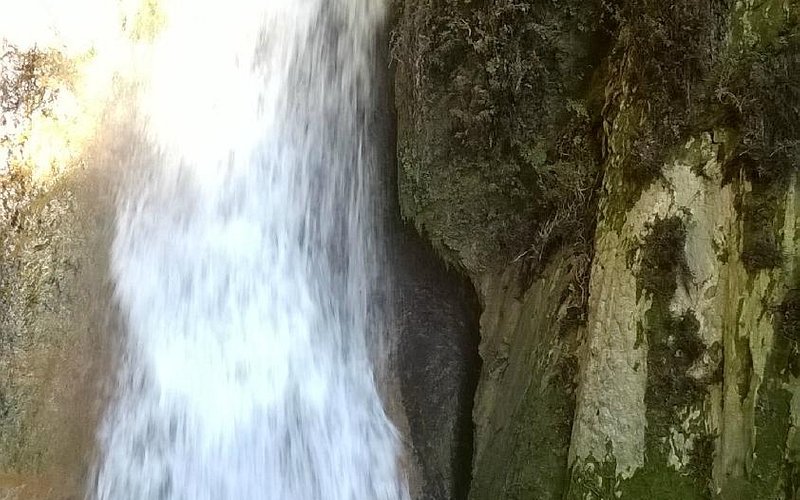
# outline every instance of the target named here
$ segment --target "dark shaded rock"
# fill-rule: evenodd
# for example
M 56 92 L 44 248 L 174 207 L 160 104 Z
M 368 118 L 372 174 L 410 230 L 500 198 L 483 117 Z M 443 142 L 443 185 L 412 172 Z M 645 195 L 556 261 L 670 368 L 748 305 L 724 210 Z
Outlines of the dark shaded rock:
M 396 256 L 400 336 L 398 354 L 402 398 L 408 419 L 415 458 L 421 467 L 423 499 L 466 499 L 468 493 L 473 444 L 472 406 L 479 368 L 478 346 L 478 318 L 479 308 L 473 289 L 467 280 L 444 265 L 412 229 L 403 228 L 397 236 Z

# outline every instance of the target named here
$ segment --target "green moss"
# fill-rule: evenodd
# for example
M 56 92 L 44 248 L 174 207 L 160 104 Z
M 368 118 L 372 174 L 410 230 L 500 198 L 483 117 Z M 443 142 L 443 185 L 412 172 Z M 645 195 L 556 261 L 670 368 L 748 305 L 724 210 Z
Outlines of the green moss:
M 800 157 L 800 84 L 797 78 L 800 67 L 800 26 L 796 20 L 785 25 L 771 42 L 747 48 L 728 57 L 721 65 L 716 77 L 715 96 L 719 102 L 725 106 L 740 130 L 741 139 L 737 154 L 738 163 L 748 180 L 765 183 L 785 181 L 797 168 Z
M 741 403 L 743 404 L 749 395 L 751 390 L 753 374 L 753 359 L 748 337 L 744 336 L 737 336 L 734 342 L 736 354 L 736 358 L 741 360 L 741 364 L 737 373 L 738 381 L 736 381 L 737 389 Z
M 782 485 L 786 477 L 786 470 L 788 463 L 786 457 L 786 445 L 789 430 L 791 426 L 789 405 L 791 400 L 791 393 L 782 388 L 779 379 L 767 381 L 761 389 L 756 408 L 755 423 L 755 446 L 752 462 L 748 468 L 749 482 L 755 494 L 752 498 L 777 499 L 782 497 L 783 490 Z
M 748 2 L 680 0 L 676 2 L 608 0 L 582 7 L 573 1 L 536 4 L 496 0 L 446 0 L 432 4 L 407 0 L 395 34 L 401 155 L 400 173 L 403 210 L 453 262 L 465 262 L 468 269 L 522 255 L 532 266 L 579 233 L 594 201 L 579 200 L 577 211 L 564 202 L 595 182 L 598 162 L 607 165 L 602 230 L 618 230 L 644 189 L 661 176 L 661 167 L 687 134 L 723 128 L 729 133 L 719 157 L 726 159 L 727 180 L 744 178 L 753 188 L 747 193 L 737 185 L 743 229 L 742 261 L 750 273 L 779 266 L 784 258 L 779 247 L 786 179 L 799 168 L 798 31 L 780 1 Z M 637 278 L 638 297 L 649 296 L 653 302 L 637 333 L 637 345 L 648 347 L 646 463 L 628 482 L 616 478 L 612 452 L 600 462 L 579 465 L 572 473 L 567 498 L 655 498 L 708 498 L 715 439 L 697 422 L 688 431 L 693 442 L 688 463 L 678 472 L 667 463 L 669 433 L 683 423 L 688 410 L 701 410 L 708 385 L 723 382 L 721 345 L 706 348 L 697 335 L 698 323 L 692 310 L 674 314 L 668 305 L 688 272 L 683 252 L 685 232 L 679 217 L 655 221 L 638 249 L 642 271 Z M 474 487 L 482 499 L 507 490 L 510 498 L 546 498 L 560 488 L 565 414 L 549 381 L 546 390 L 530 390 L 506 425 L 513 426 L 514 443 L 505 438 L 491 444 L 495 458 L 479 465 Z M 800 369 L 797 345 L 790 343 L 783 373 L 770 373 L 759 391 L 756 412 L 756 453 L 748 465 L 749 477 L 727 483 L 723 498 L 789 498 L 794 467 L 782 457 L 786 437 L 788 394 L 778 382 Z M 745 369 L 731 382 L 745 404 L 751 404 L 754 369 L 748 338 L 734 346 Z M 778 333 L 790 340 L 799 332 L 791 297 L 781 308 L 785 326 Z M 694 379 L 687 372 L 704 354 L 720 362 L 708 379 Z M 544 423 L 557 430 L 554 436 L 527 437 L 531 427 Z M 566 213 L 554 230 L 541 237 L 549 222 Z M 540 447 L 560 450 L 552 457 L 541 458 Z M 727 244 L 715 249 L 721 261 L 727 261 Z M 594 17 L 601 20 L 599 33 L 588 28 Z M 595 52 L 585 47 L 590 40 L 602 40 Z M 781 365 L 771 354 L 769 365 Z
M 768 52 L 752 56 L 753 60 L 744 63 L 750 65 L 745 81 L 749 84 L 747 89 L 739 92 L 737 98 L 740 102 L 742 137 L 736 161 L 731 163 L 752 185 L 752 191 L 746 194 L 742 204 L 742 212 L 744 220 L 743 261 L 750 272 L 778 267 L 782 261 L 778 240 L 777 229 L 780 225 L 787 180 L 800 166 L 800 87 L 795 76 L 800 70 L 800 44 L 793 43 Z
M 642 499 L 667 500 L 703 500 L 712 498 L 709 488 L 698 485 L 691 475 L 683 474 L 666 465 L 648 462 L 629 479 L 623 479 L 616 475 L 616 464 L 613 458 L 613 450 L 609 450 L 606 460 L 602 462 L 591 460 L 573 468 L 570 488 L 563 500 L 616 500 L 623 499 L 638 500 Z M 712 457 L 704 455 L 710 450 L 701 440 L 698 453 L 702 455 L 702 467 L 709 469 Z
M 705 346 L 697 335 L 699 324 L 692 311 L 688 311 L 676 318 L 659 307 L 654 307 L 647 313 L 648 359 L 648 387 L 645 399 L 646 405 L 654 412 L 662 407 L 670 416 L 678 409 L 688 406 L 701 400 L 705 392 L 703 386 L 694 379 L 687 376 L 687 372 L 705 351 Z M 662 437 L 668 435 L 668 428 L 672 419 L 664 419 L 665 415 L 658 414 L 651 421 L 650 430 Z
M 547 375 L 544 387 L 534 382 L 528 387 L 508 422 L 512 428 L 490 440 L 481 462 L 476 465 L 478 473 L 473 479 L 470 495 L 470 499 L 490 499 L 525 500 L 533 498 L 541 500 L 561 500 L 569 478 L 567 460 L 574 408 L 575 375 L 578 365 L 573 357 L 561 359 L 554 373 Z M 539 379 L 540 375 L 532 377 L 534 381 Z
M 742 259 L 745 266 L 750 273 L 780 266 L 783 259 L 780 249 L 778 231 L 782 224 L 783 205 L 788 178 L 800 168 L 800 81 L 797 77 L 800 72 L 800 30 L 796 21 L 786 20 L 771 38 L 762 38 L 732 55 L 721 66 L 717 79 L 715 94 L 717 100 L 725 108 L 728 119 L 739 130 L 740 140 L 726 168 L 729 180 L 741 176 L 752 184 L 752 190 L 744 194 L 739 207 L 744 223 Z
M 678 317 L 673 316 L 662 306 L 655 303 L 646 315 L 646 333 L 648 340 L 648 376 L 645 397 L 647 424 L 645 439 L 645 467 L 628 482 L 624 490 L 634 497 L 632 492 L 660 491 L 664 494 L 653 498 L 708 498 L 713 447 L 708 446 L 711 439 L 700 422 L 691 425 L 688 431 L 695 441 L 688 466 L 678 472 L 668 464 L 667 459 L 671 452 L 669 443 L 672 428 L 681 429 L 685 416 L 689 410 L 702 406 L 708 381 L 694 379 L 687 374 L 689 369 L 705 351 L 705 346 L 697 335 L 699 324 L 691 310 Z M 664 483 L 673 485 L 673 489 L 665 487 Z
M 637 290 L 639 294 L 646 293 L 653 296 L 654 302 L 664 302 L 668 300 L 674 295 L 679 278 L 686 277 L 689 272 L 685 257 L 684 250 L 686 231 L 682 220 L 676 216 L 665 218 L 659 218 L 653 223 L 646 226 L 646 234 L 639 249 L 641 258 L 641 271 L 637 277 Z
M 787 465 L 786 472 L 786 478 L 784 486 L 784 497 L 789 500 L 797 500 L 800 496 L 800 466 L 794 463 L 792 463 Z
M 569 479 L 568 459 L 575 407 L 578 361 L 574 354 L 578 334 L 582 326 L 581 294 L 574 281 L 580 277 L 582 266 L 571 253 L 564 251 L 552 259 L 539 279 L 520 296 L 514 291 L 519 285 L 516 277 L 510 277 L 503 287 L 507 303 L 521 306 L 518 322 L 500 331 L 490 330 L 488 334 L 489 341 L 483 347 L 484 370 L 476 404 L 478 454 L 474 458 L 470 500 L 528 499 L 561 500 Z M 503 345 L 491 346 L 498 339 L 492 335 L 503 332 Z M 484 320 L 493 323 L 492 312 Z
M 418 0 L 396 2 L 398 23 L 394 26 L 392 50 L 397 68 L 398 133 L 400 154 L 399 177 L 402 210 L 452 263 L 464 265 L 472 274 L 518 257 L 531 266 L 541 266 L 553 249 L 581 238 L 592 239 L 591 194 L 597 178 L 600 150 L 597 134 L 603 97 L 602 78 L 593 84 L 592 75 L 598 71 L 605 42 L 594 21 L 600 2 L 561 1 L 549 0 L 535 7 L 510 0 L 481 1 L 447 0 L 432 5 Z
M 755 397 L 754 446 L 750 459 L 746 465 L 746 477 L 724 482 L 720 498 L 724 500 L 741 500 L 750 499 L 785 500 L 797 498 L 797 464 L 787 448 L 790 429 L 792 428 L 791 408 L 792 394 L 787 388 L 792 382 L 793 371 L 792 364 L 797 362 L 796 311 L 800 302 L 797 291 L 790 288 L 777 311 L 776 332 L 763 376 L 763 381 L 756 396 L 747 387 L 747 397 Z M 737 350 L 750 350 L 746 339 L 736 346 Z M 744 396 L 744 386 L 739 391 Z
M 714 437 L 708 434 L 701 420 L 686 422 L 690 411 L 702 407 L 706 394 L 706 388 L 713 380 L 713 376 L 700 380 L 689 375 L 689 370 L 708 350 L 698 335 L 699 323 L 691 309 L 678 315 L 670 311 L 669 305 L 682 278 L 687 278 L 689 272 L 684 252 L 686 233 L 683 222 L 676 216 L 653 221 L 639 247 L 640 271 L 637 277 L 638 292 L 651 298 L 651 306 L 639 327 L 642 340 L 647 346 L 647 382 L 645 397 L 647 426 L 645 437 L 645 465 L 625 481 L 615 475 L 615 462 L 612 449 L 601 463 L 592 461 L 576 466 L 572 476 L 568 499 L 609 499 L 626 498 L 635 499 L 652 498 L 662 500 L 711 499 L 710 483 L 714 451 Z M 678 470 L 667 461 L 672 452 L 670 443 L 676 428 L 691 441 L 683 467 Z M 719 345 L 708 356 L 719 358 Z
M 740 210 L 743 220 L 742 261 L 746 269 L 752 273 L 765 269 L 770 269 L 778 267 L 782 264 L 784 258 L 779 241 L 779 229 L 782 225 L 783 220 L 786 185 L 785 181 L 773 180 L 766 180 L 754 178 L 751 191 L 743 194 Z
M 712 478 L 712 473 L 715 450 L 715 437 L 705 432 L 695 436 L 692 450 L 690 456 L 690 460 L 688 467 L 690 474 L 697 478 Z
M 800 105 L 800 85 L 796 76 L 800 71 L 796 9 L 787 9 L 773 1 L 761 2 L 754 8 L 736 6 L 733 42 L 726 41 L 727 18 L 733 3 L 727 0 L 682 0 L 677 2 L 606 0 L 606 23 L 615 34 L 616 44 L 611 56 L 614 78 L 626 90 L 611 94 L 616 100 L 609 109 L 621 110 L 621 95 L 626 99 L 626 110 L 613 112 L 607 119 L 619 127 L 614 133 L 622 137 L 612 139 L 621 157 L 620 171 L 613 183 L 611 215 L 625 213 L 652 182 L 661 177 L 661 169 L 673 148 L 683 140 L 689 130 L 703 130 L 723 126 L 737 130 L 741 137 L 741 144 L 724 155 L 735 159 L 730 164 L 751 163 L 754 167 L 748 181 L 761 176 L 761 181 L 779 184 L 800 165 Z M 745 260 L 749 270 L 775 267 L 780 262 L 773 236 L 766 233 L 772 224 L 765 224 L 755 215 L 746 217 Z M 747 44 L 741 42 L 742 21 L 745 16 L 750 30 L 759 30 L 758 36 Z M 748 206 L 756 206 L 761 213 L 770 200 L 754 200 Z
M 781 336 L 776 336 L 767 365 L 763 384 L 759 391 L 755 409 L 755 445 L 750 463 L 747 468 L 748 477 L 735 485 L 738 492 L 730 488 L 730 494 L 723 497 L 727 500 L 742 498 L 741 491 L 750 493 L 749 498 L 778 499 L 795 498 L 792 496 L 784 496 L 788 475 L 792 465 L 788 460 L 786 450 L 788 434 L 791 427 L 790 413 L 791 393 L 784 388 L 788 373 L 787 367 L 791 353 L 791 340 Z
M 630 108 L 626 110 L 628 125 L 621 132 L 624 136 L 617 144 L 622 147 L 622 187 L 629 186 L 623 200 L 627 202 L 623 208 L 627 210 L 637 198 L 639 193 L 661 176 L 661 169 L 671 149 L 681 141 L 694 122 L 698 104 L 701 100 L 706 80 L 723 40 L 721 17 L 726 15 L 728 7 L 726 0 L 680 0 L 669 2 L 654 0 L 604 0 L 605 24 L 616 40 L 611 58 L 617 82 L 625 89 L 616 95 L 626 99 Z M 614 122 L 621 121 L 618 115 L 609 118 Z M 614 108 L 619 109 L 621 103 L 617 102 Z
M 658 219 L 652 224 L 640 247 L 641 269 L 637 278 L 639 291 L 649 296 L 652 302 L 642 327 L 647 343 L 647 384 L 645 395 L 647 426 L 646 432 L 645 467 L 626 483 L 623 490 L 632 496 L 633 492 L 664 491 L 657 498 L 709 498 L 710 464 L 713 446 L 709 446 L 711 438 L 700 423 L 693 424 L 683 432 L 689 432 L 693 439 L 692 454 L 688 466 L 678 472 L 668 464 L 667 459 L 671 452 L 669 441 L 672 436 L 672 429 L 683 429 L 687 411 L 702 406 L 706 393 L 706 387 L 710 380 L 699 380 L 689 375 L 690 369 L 706 351 L 706 347 L 698 335 L 699 323 L 692 310 L 676 315 L 670 311 L 669 305 L 681 279 L 687 277 L 689 272 L 684 252 L 685 228 L 679 217 L 664 218 Z M 674 488 L 663 488 L 663 482 L 667 480 Z
M 741 52 L 768 45 L 781 36 L 787 24 L 796 23 L 800 15 L 796 8 L 792 8 L 792 3 L 785 0 L 761 0 L 757 1 L 749 0 L 736 3 L 730 29 L 732 50 Z
M 780 322 L 779 333 L 784 337 L 796 343 L 800 341 L 800 288 L 790 288 L 787 292 L 778 310 L 780 314 Z
M 711 499 L 710 482 L 707 475 L 705 479 L 698 479 L 697 471 L 693 470 L 688 474 L 684 474 L 664 464 L 653 464 L 649 462 L 646 466 L 640 470 L 630 479 L 621 484 L 620 489 L 623 493 L 621 498 L 638 499 L 645 499 L 649 498 L 661 500 L 700 500 Z
M 569 488 L 564 496 L 564 500 L 614 500 L 618 498 L 620 480 L 616 474 L 616 461 L 613 457 L 613 451 L 609 443 L 607 456 L 601 461 L 590 458 L 572 467 Z

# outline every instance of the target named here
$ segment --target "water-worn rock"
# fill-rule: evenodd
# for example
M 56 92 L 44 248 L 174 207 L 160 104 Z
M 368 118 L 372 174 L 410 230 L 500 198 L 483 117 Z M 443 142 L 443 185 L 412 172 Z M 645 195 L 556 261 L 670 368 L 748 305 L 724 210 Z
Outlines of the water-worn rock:
M 105 258 L 98 242 L 104 236 L 98 215 L 87 203 L 86 174 L 75 172 L 72 178 L 62 180 L 53 187 L 32 195 L 2 230 L 4 254 L 1 262 L 0 291 L 4 300 L 0 319 L 0 472 L 0 489 L 18 490 L 19 498 L 61 498 L 57 495 L 79 492 L 89 463 L 94 434 L 94 423 L 99 415 L 100 371 L 104 361 L 106 324 L 103 320 L 110 290 L 104 283 Z
M 415 232 L 413 228 L 406 228 L 395 241 L 397 279 L 397 329 L 398 335 L 397 358 L 403 406 L 408 419 L 413 456 L 419 467 L 421 478 L 420 498 L 429 500 L 464 499 L 467 495 L 470 476 L 473 426 L 470 418 L 479 365 L 477 353 L 478 331 L 478 306 L 473 289 L 466 279 L 445 266 Z
M 81 117 L 63 111 L 61 99 L 74 97 L 64 79 L 72 79 L 73 73 L 64 69 L 68 61 L 55 53 L 44 53 L 35 48 L 21 53 L 10 47 L 3 60 L 3 125 L 0 137 L 6 162 L 0 170 L 0 334 L 0 497 L 7 499 L 52 499 L 80 495 L 93 448 L 94 424 L 100 412 L 100 373 L 105 361 L 109 288 L 106 281 L 107 200 L 97 170 L 87 168 L 87 159 L 93 155 L 82 141 L 94 116 L 84 107 Z
M 424 230 L 444 258 L 467 270 L 481 297 L 481 372 L 474 413 L 476 430 L 471 498 L 572 498 L 579 499 L 797 498 L 797 340 L 797 172 L 800 167 L 799 6 L 793 1 L 729 2 L 720 0 L 661 2 L 598 1 L 584 4 L 431 1 L 398 1 L 394 42 L 397 76 L 400 199 L 404 215 Z

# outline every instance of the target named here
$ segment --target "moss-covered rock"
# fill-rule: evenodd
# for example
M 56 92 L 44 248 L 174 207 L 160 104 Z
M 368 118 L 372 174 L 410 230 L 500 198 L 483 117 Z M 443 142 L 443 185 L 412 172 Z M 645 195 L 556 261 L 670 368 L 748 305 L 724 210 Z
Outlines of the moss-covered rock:
M 797 281 L 797 196 L 793 194 L 798 158 L 798 5 L 786 0 L 761 2 L 713 0 L 672 2 L 611 0 L 585 3 L 409 0 L 396 3 L 395 55 L 401 201 L 404 216 L 412 220 L 449 261 L 466 269 L 481 293 L 484 306 L 481 355 L 485 363 L 476 399 L 476 447 L 471 498 L 794 498 L 797 479 L 794 459 L 798 368 L 792 283 Z M 581 327 L 562 337 L 565 321 L 552 319 L 557 297 L 573 304 Z M 551 280 L 575 258 L 582 259 L 582 270 L 556 287 Z M 540 291 L 549 282 L 553 297 Z
M 393 31 L 393 52 L 396 70 L 396 102 L 398 113 L 398 156 L 401 211 L 422 231 L 451 263 L 464 267 L 475 276 L 486 268 L 500 269 L 511 259 L 522 254 L 538 263 L 549 241 L 573 240 L 586 226 L 586 211 L 597 172 L 599 149 L 596 134 L 603 91 L 593 79 L 601 69 L 598 63 L 606 42 L 595 21 L 600 9 L 600 3 L 546 1 L 536 5 L 505 0 L 474 2 L 459 0 L 436 2 L 409 0 L 395 3 L 397 21 Z
M 501 276 L 491 279 L 483 285 L 488 300 L 481 323 L 483 335 L 480 352 L 484 362 L 474 413 L 476 428 L 476 445 L 471 498 L 560 499 L 566 490 L 569 478 L 567 464 L 574 406 L 577 363 L 573 355 L 582 313 L 579 275 L 585 265 L 578 256 L 563 252 L 556 255 L 529 287 L 521 285 L 518 279 L 519 268 L 511 267 Z

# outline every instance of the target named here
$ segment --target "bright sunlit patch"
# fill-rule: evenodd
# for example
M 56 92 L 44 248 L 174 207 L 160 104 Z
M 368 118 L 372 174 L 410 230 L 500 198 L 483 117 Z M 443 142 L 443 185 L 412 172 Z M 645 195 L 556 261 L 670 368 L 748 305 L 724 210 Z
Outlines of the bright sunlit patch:
M 115 80 L 131 78 L 133 69 L 130 63 L 131 37 L 128 18 L 137 20 L 140 31 L 157 24 L 149 23 L 148 14 L 158 12 L 150 6 L 134 0 L 115 2 L 104 0 L 15 0 L 3 8 L 5 14 L 0 20 L 0 34 L 4 58 L 0 63 L 5 93 L 33 88 L 40 89 L 45 98 L 31 105 L 5 108 L 0 126 L 0 172 L 16 169 L 28 172 L 34 181 L 46 185 L 79 164 L 88 144 L 97 136 L 99 123 L 112 95 Z M 44 59 L 29 58 L 27 66 L 20 66 L 18 62 L 31 54 L 45 54 Z

